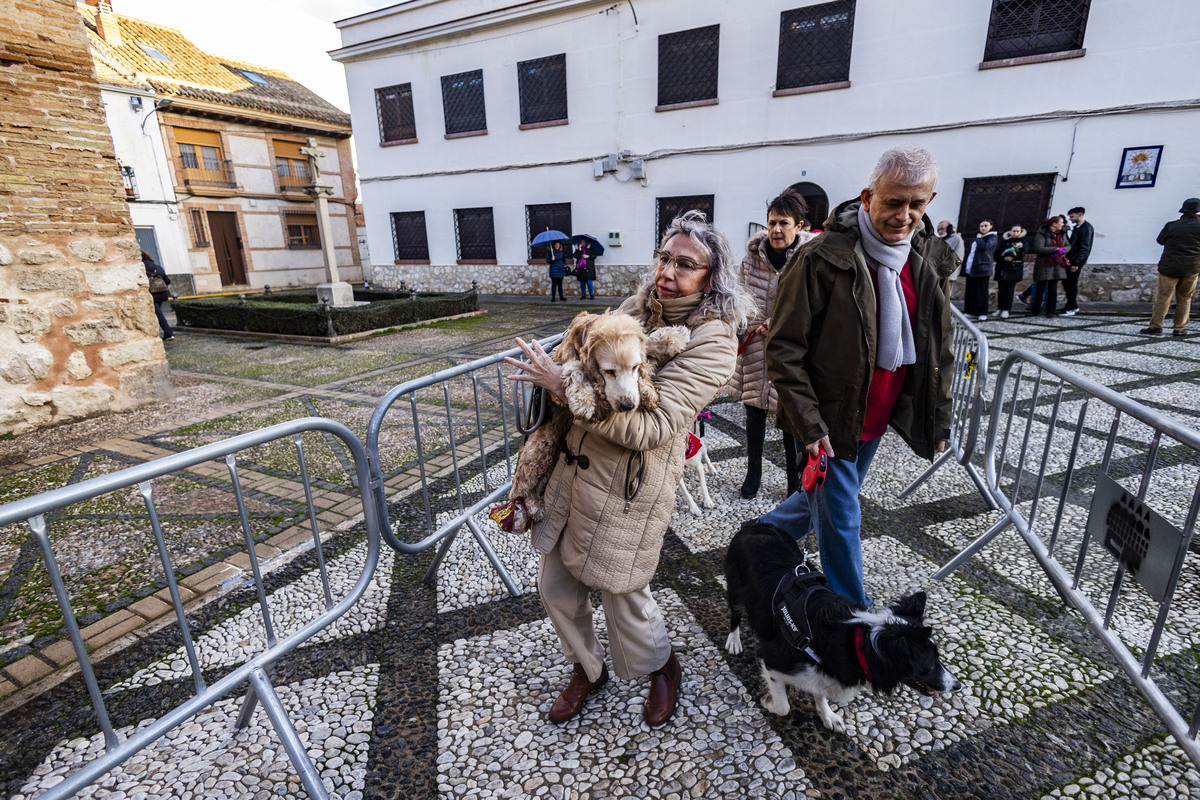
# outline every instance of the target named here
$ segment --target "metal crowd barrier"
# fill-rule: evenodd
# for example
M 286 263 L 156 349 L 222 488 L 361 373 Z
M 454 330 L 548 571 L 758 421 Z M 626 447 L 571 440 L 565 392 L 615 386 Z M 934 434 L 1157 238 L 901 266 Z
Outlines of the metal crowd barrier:
M 988 486 L 1005 516 L 938 571 L 934 577 L 943 578 L 1011 526 L 1016 529 L 1066 604 L 1079 612 L 1155 710 L 1186 755 L 1200 768 L 1200 746 L 1195 739 L 1200 720 L 1200 697 L 1190 711 L 1191 723 L 1158 685 L 1161 680 L 1194 672 L 1197 632 L 1172 613 L 1172 602 L 1183 573 L 1186 585 L 1194 582 L 1198 565 L 1187 559 L 1200 507 L 1200 433 L 1041 356 L 1018 349 L 1005 358 L 998 374 L 987 435 L 985 457 Z
M 982 476 L 971 462 L 975 452 L 985 399 L 989 361 L 987 336 L 956 307 L 951 306 L 953 328 L 952 349 L 954 360 L 954 373 L 951 391 L 952 401 L 952 413 L 949 442 L 945 451 L 918 477 L 897 495 L 899 499 L 906 499 L 952 458 L 962 465 L 990 508 L 998 508 Z
M 466 526 L 512 596 L 523 593 L 501 562 L 492 544 L 474 517 L 508 495 L 517 451 L 513 437 L 519 435 L 528 393 L 524 384 L 505 380 L 504 357 L 523 358 L 522 350 L 516 348 L 400 384 L 389 391 L 377 405 L 369 423 L 366 445 L 371 473 L 370 487 L 382 525 L 383 540 L 400 553 L 415 554 L 441 543 L 424 579 L 431 583 L 461 527 Z M 419 479 L 422 502 L 420 519 L 408 523 L 418 525 L 423 538 L 412 542 L 400 539 L 389 516 L 388 479 L 403 485 L 405 475 Z M 395 446 L 383 440 L 392 435 L 397 443 L 414 441 L 416 451 L 389 466 L 385 477 L 384 460 Z M 402 398 L 408 399 L 412 423 L 392 422 L 385 428 L 388 412 Z M 453 475 L 452 497 L 437 497 L 431 489 L 431 482 Z M 479 491 L 465 487 L 464 472 L 471 478 L 483 476 Z M 538 340 L 547 351 L 561 341 L 562 334 Z M 500 467 L 503 477 L 489 474 Z M 466 502 L 478 492 L 482 492 L 478 500 Z M 427 391 L 440 385 L 442 392 Z M 512 400 L 505 400 L 511 390 Z
M 368 551 L 363 572 L 350 592 L 335 604 L 330 592 L 301 436 L 306 431 L 323 431 L 339 438 L 353 457 L 360 488 L 369 484 L 366 451 L 346 425 L 322 418 L 305 418 L 284 423 L 70 485 L 0 507 L 0 526 L 27 521 L 37 541 L 105 741 L 106 754 L 88 763 L 39 797 L 46 800 L 70 797 L 247 681 L 249 685 L 235 726 L 242 729 L 249 723 L 257 704 L 262 704 L 310 797 L 324 800 L 329 795 L 271 684 L 269 672 L 276 662 L 332 623 L 356 603 L 369 584 L 378 561 L 380 536 L 374 507 L 365 491 L 362 496 L 366 526 Z M 142 498 L 180 630 L 195 689 L 193 697 L 121 741 L 112 725 L 53 550 L 47 515 L 76 503 L 137 485 Z M 267 648 L 212 684 L 205 683 L 169 555 L 154 496 L 153 479 L 216 459 L 222 460 L 228 468 L 262 616 Z M 281 639 L 276 637 L 245 502 L 236 454 L 244 449 L 292 436 L 298 456 L 318 563 L 326 600 L 324 612 L 295 632 Z

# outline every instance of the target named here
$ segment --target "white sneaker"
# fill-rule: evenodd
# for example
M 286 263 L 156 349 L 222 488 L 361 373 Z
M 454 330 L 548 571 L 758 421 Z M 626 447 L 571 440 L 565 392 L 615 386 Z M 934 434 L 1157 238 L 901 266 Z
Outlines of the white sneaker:
M 988 317 L 987 315 L 979 315 L 977 319 L 979 320 L 977 321 L 985 321 L 989 318 Z
M 1064 316 L 1073 317 L 1078 313 L 1078 309 L 1070 309 L 1065 311 L 1060 315 Z
M 1001 319 L 1005 319 L 1009 318 L 1011 312 L 1007 311 L 1001 311 L 999 315 Z

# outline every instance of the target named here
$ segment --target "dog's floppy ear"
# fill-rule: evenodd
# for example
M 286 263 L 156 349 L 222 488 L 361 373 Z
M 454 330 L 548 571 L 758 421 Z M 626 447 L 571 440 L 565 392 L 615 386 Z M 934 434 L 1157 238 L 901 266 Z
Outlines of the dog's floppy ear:
M 909 595 L 903 596 L 892 609 L 897 616 L 919 623 L 924 617 L 927 597 L 925 591 L 919 591 Z
M 553 355 L 553 360 L 560 364 L 580 359 L 585 346 L 587 332 L 598 317 L 588 312 L 581 312 L 572 321 L 568 327 L 561 342 L 555 349 Z

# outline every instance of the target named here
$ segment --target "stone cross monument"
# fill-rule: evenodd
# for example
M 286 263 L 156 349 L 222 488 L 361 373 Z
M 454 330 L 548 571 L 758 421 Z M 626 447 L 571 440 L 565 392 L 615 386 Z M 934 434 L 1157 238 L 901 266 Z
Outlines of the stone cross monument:
M 334 306 L 354 305 L 353 289 L 349 283 L 340 280 L 333 243 L 333 238 L 327 199 L 333 195 L 333 187 L 321 183 L 319 160 L 326 155 L 317 147 L 316 139 L 309 137 L 306 147 L 300 148 L 299 152 L 306 157 L 311 183 L 304 187 L 305 192 L 314 199 L 322 251 L 325 261 L 327 281 L 317 286 L 318 301 Z

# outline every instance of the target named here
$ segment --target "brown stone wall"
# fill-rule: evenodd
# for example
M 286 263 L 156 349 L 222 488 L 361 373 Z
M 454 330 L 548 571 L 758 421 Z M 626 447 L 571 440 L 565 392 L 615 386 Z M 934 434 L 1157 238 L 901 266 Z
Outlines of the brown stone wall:
M 0 115 L 0 434 L 27 431 L 35 427 L 120 409 L 171 396 L 171 382 L 129 215 L 82 23 L 71 0 L 43 0 L 37 3 L 0 0 L 0 96 L 4 110 Z

